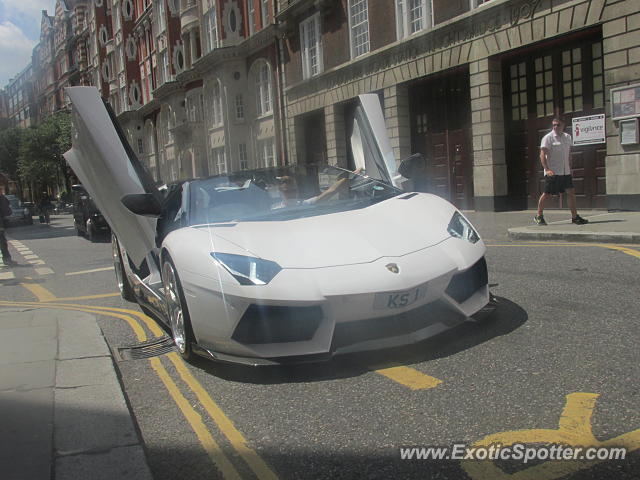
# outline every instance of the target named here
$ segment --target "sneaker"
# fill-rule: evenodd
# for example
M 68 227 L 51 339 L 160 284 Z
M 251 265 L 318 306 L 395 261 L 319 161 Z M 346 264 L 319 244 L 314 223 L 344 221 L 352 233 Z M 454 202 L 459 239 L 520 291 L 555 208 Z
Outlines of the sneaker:
M 576 217 L 572 219 L 572 223 L 574 224 L 581 225 L 588 224 L 589 222 L 589 221 L 583 218 L 578 215 L 576 215 Z
M 538 215 L 534 216 L 534 221 L 537 225 L 546 226 L 547 224 L 545 220 L 543 215 Z

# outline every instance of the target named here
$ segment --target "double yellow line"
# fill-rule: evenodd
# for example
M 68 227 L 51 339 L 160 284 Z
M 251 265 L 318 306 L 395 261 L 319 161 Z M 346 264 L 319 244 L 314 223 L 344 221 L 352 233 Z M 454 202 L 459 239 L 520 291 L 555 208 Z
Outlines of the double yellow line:
M 211 419 L 259 480 L 277 480 L 277 476 L 266 463 L 248 444 L 245 438 L 194 376 L 189 371 L 181 357 L 174 352 L 166 356 L 173 365 L 180 378 L 194 394 Z M 79 311 L 121 319 L 129 325 L 140 343 L 149 339 L 140 321 L 147 327 L 154 337 L 161 337 L 165 333 L 151 318 L 137 311 L 123 308 L 90 306 L 63 303 L 44 287 L 35 284 L 23 283 L 22 285 L 34 294 L 39 302 L 18 302 L 0 301 L 0 306 L 11 307 L 51 308 L 74 311 Z M 238 480 L 242 478 L 239 472 L 208 430 L 202 417 L 191 405 L 158 357 L 149 359 L 151 366 L 193 430 L 209 457 L 220 471 L 225 479 Z

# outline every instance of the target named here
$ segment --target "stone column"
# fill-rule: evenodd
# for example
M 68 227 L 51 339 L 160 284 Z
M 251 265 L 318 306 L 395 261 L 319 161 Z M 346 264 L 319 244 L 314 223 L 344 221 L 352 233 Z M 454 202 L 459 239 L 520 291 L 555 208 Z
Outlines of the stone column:
M 501 69 L 499 60 L 485 58 L 470 63 L 470 89 L 472 120 L 473 154 L 474 203 L 476 210 L 487 210 L 492 211 L 505 209 L 508 191 L 507 174 L 507 168 L 505 160 L 505 144 L 502 91 Z
M 390 143 L 394 151 L 394 155 L 397 163 L 411 154 L 409 100 L 408 89 L 406 85 L 399 84 L 384 89 L 384 110 L 385 122 L 387 126 Z
M 189 39 L 190 53 L 189 67 L 190 69 L 193 65 L 193 64 L 197 58 L 196 32 L 194 28 L 192 28 L 189 32 Z
M 604 16 L 606 20 L 603 24 L 603 42 L 606 115 L 606 182 L 607 208 L 614 210 L 640 210 L 640 145 L 621 145 L 619 121 L 613 121 L 610 116 L 612 108 L 610 94 L 611 89 L 640 83 L 640 15 L 637 2 L 627 1 L 605 6 Z
M 288 154 L 289 164 L 304 164 L 306 160 L 305 152 L 304 125 L 303 115 L 299 115 L 297 116 L 289 116 L 287 122 L 287 130 L 286 134 L 288 138 Z
M 327 162 L 331 165 L 336 165 L 343 168 L 347 168 L 347 143 L 343 108 L 336 104 L 324 107 L 325 132 L 327 153 Z

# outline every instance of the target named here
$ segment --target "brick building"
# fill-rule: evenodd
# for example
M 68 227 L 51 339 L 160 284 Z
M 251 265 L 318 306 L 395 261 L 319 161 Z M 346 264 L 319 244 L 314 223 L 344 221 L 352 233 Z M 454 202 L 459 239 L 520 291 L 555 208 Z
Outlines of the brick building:
M 426 154 L 429 181 L 425 189 L 444 196 L 463 208 L 490 209 L 534 207 L 541 188 L 542 175 L 538 157 L 539 139 L 549 130 L 552 117 L 560 113 L 574 119 L 605 114 L 606 137 L 600 142 L 572 148 L 574 176 L 580 207 L 640 209 L 640 148 L 637 144 L 621 145 L 618 122 L 611 119 L 610 89 L 640 83 L 640 14 L 635 0 L 397 0 L 281 1 L 278 18 L 285 32 L 283 68 L 287 83 L 284 91 L 287 140 L 290 161 L 309 162 L 324 154 L 330 162 L 349 165 L 348 137 L 350 133 L 355 95 L 377 91 L 383 101 L 397 160 L 417 151 Z M 635 96 L 637 110 L 632 110 L 633 98 L 623 105 L 637 118 L 640 114 L 640 88 L 621 91 L 620 95 Z

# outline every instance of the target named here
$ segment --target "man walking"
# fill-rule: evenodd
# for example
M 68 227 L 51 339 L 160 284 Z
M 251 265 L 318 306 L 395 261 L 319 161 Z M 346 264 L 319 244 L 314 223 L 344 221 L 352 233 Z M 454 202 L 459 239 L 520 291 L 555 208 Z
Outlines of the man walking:
M 570 151 L 572 143 L 572 137 L 564 132 L 565 122 L 560 118 L 554 118 L 552 122 L 552 131 L 542 138 L 540 148 L 540 160 L 544 170 L 545 182 L 544 191 L 539 198 L 537 215 L 533 218 L 537 225 L 547 225 L 543 215 L 545 201 L 549 196 L 567 192 L 568 205 L 572 215 L 572 223 L 579 225 L 587 224 L 588 220 L 584 219 L 578 215 L 576 208 L 576 202 L 575 189 L 572 181 L 570 161 Z
M 3 263 L 7 266 L 16 264 L 12 259 L 9 251 L 4 229 L 5 229 L 6 222 L 5 218 L 10 216 L 12 212 L 9 201 L 4 195 L 4 194 L 0 192 L 0 250 L 2 254 Z

